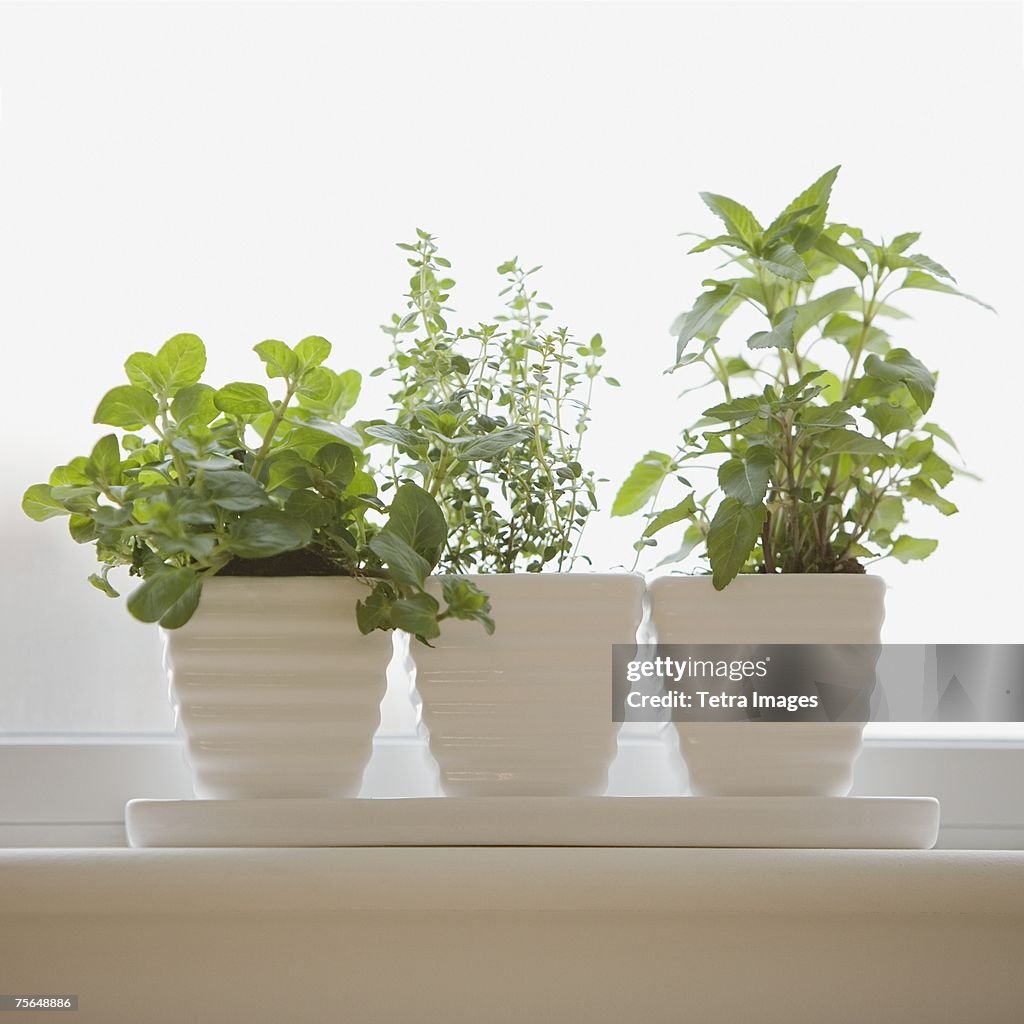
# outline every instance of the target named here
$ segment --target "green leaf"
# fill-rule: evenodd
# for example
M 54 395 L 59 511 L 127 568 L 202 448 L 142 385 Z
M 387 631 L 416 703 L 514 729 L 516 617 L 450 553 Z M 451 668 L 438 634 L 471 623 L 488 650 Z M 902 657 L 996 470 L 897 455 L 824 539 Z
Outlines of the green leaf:
M 844 287 L 830 292 L 796 307 L 796 315 L 793 325 L 793 338 L 798 341 L 812 326 L 817 324 L 826 317 L 841 310 L 850 299 L 856 295 L 856 289 L 852 287 Z
M 266 476 L 266 491 L 271 492 L 283 487 L 294 491 L 311 486 L 313 466 L 294 451 L 287 450 L 269 458 L 265 466 Z
M 364 428 L 365 434 L 373 438 L 387 441 L 414 453 L 425 452 L 429 446 L 429 442 L 427 438 L 408 429 L 389 424 L 372 424 Z
M 289 419 L 288 423 L 295 423 L 300 427 L 305 427 L 341 441 L 357 449 L 362 447 L 362 439 L 357 431 L 350 427 L 320 418 L 311 418 L 303 423 Z
M 381 532 L 394 534 L 403 540 L 417 553 L 426 559 L 431 569 L 436 565 L 447 538 L 447 526 L 444 515 L 434 498 L 422 488 L 412 482 L 406 482 L 398 488 L 390 506 L 387 524 Z
M 777 348 L 792 351 L 795 344 L 794 328 L 798 312 L 796 307 L 791 306 L 784 309 L 777 323 L 768 331 L 757 332 L 748 338 L 746 344 L 751 349 Z
M 672 326 L 672 332 L 677 336 L 676 357 L 677 363 L 681 358 L 686 346 L 693 338 L 715 332 L 720 325 L 724 311 L 732 300 L 736 289 L 719 286 L 704 292 L 697 298 L 692 309 L 680 316 Z
M 444 576 L 441 580 L 446 615 L 461 620 L 481 622 L 489 636 L 494 633 L 495 625 L 490 613 L 491 609 L 489 596 L 474 583 L 462 577 L 454 576 Z
M 395 533 L 383 530 L 370 540 L 369 547 L 381 560 L 390 572 L 394 580 L 401 584 L 420 587 L 424 585 L 433 566 L 425 558 L 416 552 L 409 543 Z
M 718 471 L 719 483 L 725 494 L 740 501 L 745 505 L 752 506 L 760 505 L 764 500 L 770 481 L 771 472 L 775 463 L 775 457 L 769 449 L 761 444 L 748 449 L 742 458 L 732 458 L 721 465 Z
M 731 401 L 717 405 L 703 411 L 703 416 L 715 420 L 726 422 L 735 422 L 739 425 L 750 421 L 760 414 L 763 402 L 760 398 L 749 396 L 731 400 Z
M 789 280 L 802 281 L 807 281 L 811 280 L 806 264 L 794 247 L 787 243 L 781 242 L 771 246 L 757 261 L 761 265 L 776 275 Z
M 218 410 L 214 399 L 215 390 L 207 384 L 197 383 L 180 389 L 171 401 L 170 408 L 174 420 L 180 425 L 192 424 L 206 426 L 218 416 Z
M 160 367 L 156 355 L 144 352 L 136 352 L 129 356 L 124 363 L 125 372 L 131 384 L 153 393 L 158 393 L 163 391 L 166 384 L 166 377 Z
M 705 204 L 725 225 L 730 235 L 740 238 L 749 249 L 761 236 L 763 229 L 751 211 L 737 201 L 727 197 L 708 192 L 700 192 L 700 196 Z
M 140 387 L 131 385 L 123 385 L 111 389 L 101 400 L 94 416 L 93 422 L 135 430 L 154 423 L 157 417 L 159 408 L 156 399 L 147 391 Z
M 904 501 L 896 495 L 887 495 L 880 500 L 872 517 L 871 524 L 872 531 L 881 530 L 890 532 L 902 523 L 905 517 Z
M 194 611 L 193 595 L 189 593 L 198 583 L 195 571 L 187 567 L 166 567 L 148 578 L 128 596 L 127 605 L 129 612 L 137 619 L 144 622 L 162 621 L 166 615 L 180 626 L 180 614 L 176 614 L 178 603 L 183 602 L 182 611 L 188 610 L 190 604 Z M 196 593 L 195 602 L 199 601 Z
M 500 456 L 510 449 L 533 439 L 534 435 L 531 429 L 520 427 L 506 427 L 464 441 L 460 438 L 454 439 L 455 453 L 460 460 L 466 462 L 479 460 L 490 461 Z
M 120 450 L 116 434 L 108 434 L 98 440 L 90 455 L 90 464 L 95 469 L 98 479 L 109 485 L 115 485 L 121 482 L 121 469 Z
M 613 517 L 630 515 L 644 507 L 656 493 L 667 476 L 674 471 L 674 463 L 669 455 L 655 451 L 650 451 L 635 465 L 620 488 L 614 500 L 611 511 Z
M 242 382 L 233 382 L 219 389 L 214 396 L 214 401 L 217 408 L 223 412 L 236 416 L 248 417 L 272 411 L 273 407 L 269 398 L 266 387 L 257 384 Z
M 732 235 L 721 235 L 714 237 L 705 239 L 690 249 L 687 254 L 695 254 L 703 252 L 716 247 L 725 246 L 740 248 L 748 248 L 742 239 Z
M 353 479 L 355 472 L 355 464 L 352 449 L 344 444 L 331 443 L 324 446 L 314 457 L 314 464 L 320 469 L 330 482 L 340 490 L 344 490 Z
M 308 336 L 300 341 L 295 347 L 295 353 L 305 369 L 320 366 L 331 353 L 332 346 L 325 338 L 318 336 Z
M 261 484 L 242 469 L 230 471 L 212 471 L 205 473 L 203 481 L 212 503 L 226 510 L 235 511 L 246 511 L 269 505 L 270 499 Z
M 817 458 L 840 454 L 847 454 L 859 456 L 888 455 L 892 454 L 892 449 L 881 440 L 863 435 L 855 431 L 842 428 L 835 428 L 813 436 L 814 444 L 821 447 L 823 451 Z
M 315 530 L 327 525 L 337 514 L 336 503 L 332 500 L 324 497 L 310 490 L 298 490 L 290 494 L 285 504 L 285 510 L 288 515 L 301 519 L 307 523 Z
M 888 251 L 895 253 L 902 253 L 911 245 L 920 239 L 920 232 L 907 232 L 896 236 L 888 246 L 886 247 Z
M 935 423 L 927 422 L 922 425 L 921 430 L 930 434 L 942 440 L 956 451 L 960 451 L 951 435 Z
M 939 510 L 943 515 L 948 516 L 958 512 L 957 506 L 952 502 L 941 496 L 930 483 L 919 477 L 910 481 L 905 491 L 907 497 L 931 506 Z
M 261 342 L 254 346 L 254 350 L 265 365 L 267 376 L 271 378 L 293 378 L 298 374 L 300 367 L 300 361 L 297 355 L 287 344 L 279 340 L 269 339 Z
M 181 388 L 197 384 L 206 367 L 206 353 L 204 344 L 199 337 L 193 334 L 183 333 L 174 336 L 164 343 L 156 354 L 156 365 L 163 382 L 163 389 L 171 395 Z
M 799 253 L 805 251 L 814 244 L 823 229 L 827 216 L 832 188 L 841 166 L 837 165 L 826 172 L 790 202 L 768 227 L 767 232 L 769 236 L 796 216 L 800 218 L 801 226 L 794 237 L 794 246 Z M 800 215 L 803 210 L 809 211 L 804 216 Z
M 118 591 L 112 586 L 106 576 L 109 566 L 105 570 L 102 574 L 93 573 L 88 576 L 88 582 L 94 587 L 102 592 L 107 596 L 112 598 L 116 598 L 120 596 Z
M 902 289 L 917 289 L 933 291 L 962 297 L 981 306 L 995 313 L 994 308 L 976 297 L 963 292 L 942 281 L 938 280 L 929 274 L 916 270 L 910 270 L 900 287 Z
M 920 270 L 937 277 L 945 278 L 951 281 L 955 281 L 955 278 L 940 264 L 929 257 L 922 254 L 912 254 L 905 258 Z
M 721 590 L 731 582 L 743 567 L 756 544 L 767 516 L 765 505 L 749 506 L 733 497 L 726 497 L 720 505 L 710 525 L 707 538 L 707 548 L 713 571 L 713 585 L 716 590 Z
M 909 390 L 911 397 L 922 413 L 927 412 L 933 401 L 935 389 L 935 376 L 905 349 L 897 348 L 888 352 L 883 359 L 876 355 L 871 355 L 865 360 L 864 370 L 867 375 L 887 382 L 903 382 Z
M 170 630 L 179 628 L 189 621 L 199 605 L 202 588 L 202 578 L 197 576 L 195 580 L 164 614 L 159 620 L 159 624 L 162 628 Z
M 246 558 L 257 558 L 268 557 L 307 546 L 312 538 L 312 531 L 308 523 L 277 509 L 265 508 L 244 514 L 230 529 L 229 548 L 234 554 Z
M 857 256 L 853 249 L 836 241 L 823 232 L 818 236 L 813 247 L 825 256 L 850 270 L 861 280 L 867 277 L 869 270 L 868 266 Z
M 437 619 L 440 604 L 428 593 L 420 593 L 411 597 L 395 600 L 390 609 L 390 621 L 392 626 L 405 631 L 423 640 L 433 639 L 440 635 L 440 629 Z
M 696 513 L 695 495 L 692 493 L 674 506 L 657 513 L 649 522 L 642 535 L 645 539 L 651 537 L 666 527 L 691 517 Z
M 938 545 L 938 540 L 915 538 L 907 535 L 903 535 L 895 540 L 890 554 L 903 563 L 926 558 L 934 552 Z
M 874 424 L 883 438 L 900 431 L 909 430 L 914 426 L 915 418 L 905 407 L 887 402 L 881 402 L 868 408 L 865 412 L 865 417 Z
M 30 486 L 23 495 L 21 506 L 25 514 L 35 521 L 41 522 L 54 517 L 69 515 L 69 510 L 52 495 L 52 489 L 49 485 L 40 483 Z

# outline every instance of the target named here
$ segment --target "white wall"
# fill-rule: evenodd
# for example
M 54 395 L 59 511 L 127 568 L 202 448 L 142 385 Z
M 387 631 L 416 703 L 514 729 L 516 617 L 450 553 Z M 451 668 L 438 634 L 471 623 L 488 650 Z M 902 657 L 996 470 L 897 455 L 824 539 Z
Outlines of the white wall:
M 0 411 L 5 471 L 0 479 L 3 651 L 0 730 L 159 730 L 168 727 L 155 635 L 84 583 L 92 559 L 67 541 L 60 524 L 32 525 L 18 511 L 22 489 L 100 435 L 90 421 L 99 394 L 120 380 L 122 358 L 184 329 L 206 338 L 213 381 L 243 378 L 259 370 L 252 343 L 319 332 L 336 342 L 336 365 L 372 369 L 384 355 L 378 329 L 404 290 L 404 264 L 392 244 L 422 225 L 441 236 L 453 260 L 466 319 L 491 315 L 496 263 L 512 254 L 546 265 L 541 282 L 565 321 L 582 337 L 601 329 L 623 389 L 600 394 L 589 451 L 602 474 L 617 482 L 640 452 L 670 445 L 683 415 L 673 398 L 683 382 L 660 376 L 673 348 L 666 328 L 715 263 L 685 256 L 677 231 L 713 226 L 695 194 L 705 188 L 732 194 L 770 215 L 824 168 L 843 162 L 833 213 L 879 235 L 923 229 L 921 249 L 952 267 L 964 287 L 998 306 L 1000 315 L 921 293 L 902 341 L 943 373 L 934 415 L 959 437 L 965 457 L 986 483 L 957 485 L 958 518 L 921 513 L 918 532 L 942 539 L 937 555 L 923 565 L 888 565 L 890 641 L 1020 640 L 1018 577 L 1021 444 L 1021 17 L 1018 5 L 981 3 L 533 4 L 97 5 L 0 6 L 0 326 L 5 386 Z M 628 560 L 636 524 L 601 518 L 588 544 L 599 566 Z M 368 416 L 383 399 L 378 386 L 356 410 Z

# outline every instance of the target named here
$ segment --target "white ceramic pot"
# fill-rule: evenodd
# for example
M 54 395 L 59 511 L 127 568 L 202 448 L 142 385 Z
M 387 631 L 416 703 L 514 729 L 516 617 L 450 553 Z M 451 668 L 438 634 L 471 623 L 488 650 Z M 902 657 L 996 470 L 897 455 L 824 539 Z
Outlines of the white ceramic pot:
M 421 721 L 429 733 L 430 750 L 438 764 L 443 791 L 450 796 L 568 796 L 599 795 L 606 790 L 608 771 L 616 752 L 619 727 L 612 715 L 612 643 L 634 644 L 642 613 L 644 581 L 638 574 L 529 574 L 472 576 L 490 596 L 497 629 L 492 637 L 472 622 L 446 622 L 433 649 L 413 641 L 411 653 L 416 666 L 415 684 L 421 703 Z
M 714 590 L 710 577 L 664 577 L 653 582 L 650 589 L 652 621 L 658 644 L 879 644 L 884 611 L 885 582 L 878 576 L 846 574 L 784 575 L 741 575 L 722 591 Z M 693 794 L 712 796 L 790 795 L 845 796 L 851 789 L 854 763 L 862 747 L 863 724 L 842 722 L 798 723 L 734 721 L 675 722 Z
M 366 587 L 346 577 L 213 578 L 205 584 L 200 605 L 192 619 L 180 629 L 162 632 L 171 699 L 183 734 L 198 797 L 233 799 L 276 797 L 340 797 L 356 795 L 372 751 L 372 741 L 380 720 L 379 706 L 386 689 L 386 669 L 392 653 L 392 635 L 379 631 L 363 637 L 355 624 L 355 602 L 367 594 Z

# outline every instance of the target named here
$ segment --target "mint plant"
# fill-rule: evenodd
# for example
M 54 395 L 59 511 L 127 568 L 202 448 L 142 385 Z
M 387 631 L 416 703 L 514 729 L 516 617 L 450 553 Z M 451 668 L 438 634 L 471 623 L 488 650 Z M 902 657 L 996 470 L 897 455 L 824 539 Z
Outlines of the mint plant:
M 493 631 L 487 597 L 467 580 L 446 579 L 442 606 L 424 587 L 446 544 L 447 526 L 435 499 L 412 481 L 401 484 L 386 505 L 367 466 L 361 433 L 343 422 L 358 397 L 361 381 L 356 371 L 335 372 L 323 365 L 332 347 L 323 337 L 307 337 L 293 347 L 273 339 L 254 346 L 270 379 L 279 383 L 282 396 L 273 400 L 264 384 L 237 381 L 216 389 L 200 381 L 206 366 L 206 349 L 198 336 L 180 333 L 154 353 L 136 352 L 124 363 L 128 381 L 107 392 L 96 409 L 95 422 L 118 428 L 100 439 L 89 453 L 54 469 L 48 481 L 27 488 L 22 509 L 36 521 L 66 515 L 74 541 L 94 545 L 101 568 L 89 581 L 108 596 L 119 596 L 108 575 L 119 566 L 143 581 L 126 600 L 134 617 L 174 630 L 188 621 L 199 604 L 203 583 L 215 575 L 343 575 L 362 580 L 369 589 L 354 611 L 361 632 L 399 627 L 425 640 L 438 636 L 441 622 L 450 617 L 474 619 Z
M 566 328 L 548 329 L 546 322 L 553 307 L 538 298 L 531 279 L 540 268 L 523 269 L 515 258 L 500 265 L 506 309 L 491 322 L 470 327 L 451 327 L 449 301 L 455 282 L 433 236 L 418 229 L 415 242 L 400 244 L 412 269 L 405 310 L 383 328 L 393 342 L 389 364 L 374 373 L 390 373 L 394 382 L 395 423 L 368 424 L 366 434 L 391 446 L 384 465 L 394 488 L 414 479 L 439 502 L 447 519 L 448 537 L 438 565 L 442 572 L 569 571 L 579 555 L 579 545 L 589 516 L 597 508 L 595 475 L 581 464 L 581 449 L 589 421 L 594 382 L 602 377 L 603 341 L 597 334 L 585 344 L 575 343 Z
M 864 573 L 865 563 L 890 556 L 905 562 L 930 555 L 938 543 L 902 532 L 910 502 L 924 503 L 949 516 L 957 507 L 941 493 L 957 471 L 948 459 L 953 438 L 927 417 L 935 395 L 937 374 L 891 338 L 892 326 L 907 316 L 891 299 L 921 289 L 977 300 L 958 291 L 953 277 L 939 262 L 913 250 L 920 233 L 910 232 L 871 242 L 860 228 L 828 220 L 830 196 L 839 168 L 835 166 L 802 192 L 764 228 L 748 208 L 725 196 L 701 192 L 704 203 L 724 225 L 724 233 L 702 239 L 690 252 L 724 252 L 729 275 L 705 279 L 704 290 L 671 327 L 677 341 L 674 371 L 705 372 L 694 388 L 718 387 L 721 401 L 705 409 L 701 420 L 683 429 L 675 452 L 649 451 L 634 467 L 617 494 L 611 514 L 621 516 L 648 510 L 636 557 L 666 528 L 682 526 L 682 546 L 660 564 L 680 561 L 697 548 L 707 553 L 716 589 L 724 588 L 739 572 Z M 709 467 L 717 469 L 717 487 L 701 497 L 683 474 Z M 676 504 L 659 507 L 662 484 L 676 478 L 690 491 Z M 741 343 L 728 343 L 719 336 L 728 325 Z

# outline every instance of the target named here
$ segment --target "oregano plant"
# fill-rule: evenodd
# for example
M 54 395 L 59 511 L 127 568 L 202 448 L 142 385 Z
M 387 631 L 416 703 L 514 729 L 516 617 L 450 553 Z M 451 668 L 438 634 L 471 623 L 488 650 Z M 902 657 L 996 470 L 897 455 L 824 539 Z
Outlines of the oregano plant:
M 442 572 L 568 571 L 580 555 L 580 542 L 589 516 L 597 508 L 595 475 L 581 461 L 595 381 L 601 379 L 614 386 L 619 382 L 602 374 L 604 347 L 600 334 L 578 344 L 565 327 L 548 327 L 552 306 L 539 298 L 531 282 L 539 267 L 524 269 L 515 258 L 498 266 L 505 308 L 491 322 L 465 327 L 451 325 L 452 268 L 429 233 L 418 229 L 416 241 L 398 244 L 412 269 L 404 312 L 394 314 L 384 329 L 393 342 L 388 366 L 374 372 L 392 374 L 395 422 L 368 424 L 366 434 L 390 446 L 384 465 L 394 487 L 413 479 L 438 501 L 448 521 L 448 538 L 438 564 Z
M 636 547 L 638 557 L 666 528 L 681 532 L 681 545 L 660 564 L 679 562 L 696 549 L 708 556 L 715 588 L 722 589 L 739 573 L 861 573 L 869 562 L 891 556 L 905 562 L 929 556 L 938 543 L 904 532 L 910 502 L 924 503 L 949 516 L 957 507 L 941 493 L 958 470 L 949 459 L 956 446 L 948 433 L 929 418 L 937 384 L 936 372 L 895 340 L 892 334 L 907 315 L 895 302 L 919 289 L 977 300 L 960 292 L 946 267 L 916 250 L 918 231 L 872 242 L 859 227 L 829 219 L 829 202 L 839 166 L 825 173 L 764 226 L 746 206 L 724 195 L 700 194 L 725 231 L 702 239 L 689 251 L 724 253 L 726 274 L 707 278 L 695 303 L 672 324 L 677 346 L 672 370 L 704 375 L 688 391 L 714 386 L 720 394 L 698 421 L 683 428 L 674 452 L 649 451 L 634 467 L 617 494 L 611 514 L 621 516 L 645 511 L 647 522 Z M 661 502 L 662 486 L 674 479 L 688 492 L 672 505 Z M 717 485 L 704 494 L 689 477 L 713 467 Z
M 199 604 L 203 584 L 214 576 L 343 575 L 365 582 L 368 595 L 353 609 L 362 632 L 399 627 L 425 640 L 436 637 L 445 618 L 475 619 L 492 631 L 487 597 L 466 579 L 447 579 L 441 604 L 424 587 L 446 544 L 447 525 L 435 499 L 413 482 L 402 483 L 385 503 L 368 465 L 361 432 L 343 422 L 358 398 L 361 380 L 356 371 L 335 372 L 324 365 L 332 346 L 320 336 L 306 337 L 293 347 L 278 340 L 265 340 L 254 347 L 280 397 L 272 398 L 265 384 L 239 381 L 215 388 L 201 381 L 207 358 L 203 342 L 194 334 L 178 334 L 154 353 L 136 352 L 125 362 L 126 382 L 105 393 L 93 421 L 116 428 L 96 442 L 91 451 L 55 468 L 47 481 L 27 488 L 22 508 L 35 521 L 68 516 L 71 538 L 94 547 L 101 568 L 89 580 L 109 597 L 119 596 L 108 574 L 120 566 L 142 581 L 126 601 L 135 618 L 174 630 L 188 621 Z

